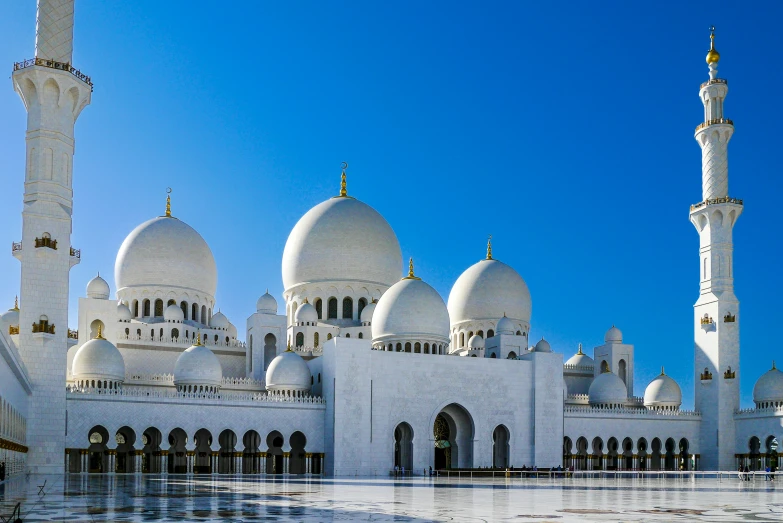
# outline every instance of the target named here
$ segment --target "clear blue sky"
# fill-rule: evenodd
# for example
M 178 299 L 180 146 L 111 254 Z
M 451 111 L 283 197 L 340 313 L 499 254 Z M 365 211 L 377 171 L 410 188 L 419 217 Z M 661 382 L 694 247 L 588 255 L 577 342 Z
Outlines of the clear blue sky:
M 414 255 L 418 273 L 446 298 L 459 273 L 483 256 L 487 234 L 492 233 L 495 257 L 515 267 L 527 281 L 533 297 L 532 336 L 547 339 L 569 358 L 581 341 L 589 349 L 602 343 L 604 331 L 615 322 L 635 346 L 637 396 L 663 366 L 682 385 L 687 408 L 693 408 L 693 306 L 698 294 L 698 237 L 688 218 L 689 205 L 701 200 L 701 159 L 692 131 L 704 116 L 697 89 L 707 78 L 708 25 L 716 24 L 721 76 L 730 80 L 725 114 L 735 120 L 736 132 L 730 146 L 730 195 L 745 199 L 746 208 L 735 230 L 736 290 L 742 304 L 742 404 L 750 404 L 753 384 L 779 352 L 781 223 L 776 196 L 781 193 L 779 105 L 775 101 L 783 74 L 776 60 L 783 3 L 673 2 L 642 4 L 631 2 L 383 2 L 105 2 L 78 0 L 73 63 L 95 80 L 94 100 L 77 122 L 74 170 L 74 246 L 82 249 L 82 263 L 71 271 L 71 322 L 74 327 L 78 297 L 97 270 L 113 279 L 114 257 L 124 237 L 138 224 L 163 212 L 166 186 L 173 187 L 173 213 L 200 231 L 213 250 L 219 270 L 218 305 L 240 329 L 267 286 L 282 305 L 281 254 L 289 231 L 303 212 L 338 192 L 340 161 L 349 161 L 349 192 L 382 212 L 397 233 L 405 259 Z M 0 232 L 7 250 L 0 260 L 0 300 L 10 307 L 19 285 L 19 264 L 10 254 L 10 243 L 21 235 L 25 112 L 8 79 L 0 95 Z M 0 2 L 0 59 L 10 76 L 13 62 L 34 56 L 35 2 Z

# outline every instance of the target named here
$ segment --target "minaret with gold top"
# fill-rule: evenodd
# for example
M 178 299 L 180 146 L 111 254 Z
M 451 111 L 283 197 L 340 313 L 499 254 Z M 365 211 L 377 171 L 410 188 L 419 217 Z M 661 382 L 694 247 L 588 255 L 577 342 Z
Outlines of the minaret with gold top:
M 702 413 L 700 452 L 702 457 L 701 468 L 707 470 L 734 470 L 734 412 L 739 406 L 739 302 L 734 293 L 733 278 L 733 228 L 743 209 L 743 202 L 728 195 L 728 144 L 734 131 L 733 122 L 724 116 L 724 103 L 728 90 L 727 81 L 718 77 L 719 54 L 715 47 L 715 32 L 711 27 L 710 46 L 706 59 L 709 69 L 709 79 L 700 86 L 699 96 L 704 106 L 704 122 L 696 126 L 695 137 L 702 150 L 702 201 L 690 206 L 690 219 L 700 235 L 699 263 L 700 294 L 694 308 L 695 352 L 695 395 L 696 409 Z
M 21 261 L 19 348 L 33 388 L 27 412 L 28 447 L 27 464 L 29 471 L 41 473 L 61 473 L 63 468 L 66 421 L 66 401 L 65 397 L 69 291 L 69 269 L 80 260 L 80 252 L 71 246 L 73 194 L 72 189 L 75 120 L 91 100 L 91 79 L 72 67 L 74 0 L 38 0 L 35 58 L 13 64 L 12 82 L 27 111 L 26 151 L 21 242 L 14 245 L 13 254 Z

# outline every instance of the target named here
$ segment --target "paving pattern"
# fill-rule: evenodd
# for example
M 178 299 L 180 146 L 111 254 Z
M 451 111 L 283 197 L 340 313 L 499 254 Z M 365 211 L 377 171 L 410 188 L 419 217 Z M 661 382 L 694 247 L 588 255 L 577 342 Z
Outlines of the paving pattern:
M 22 476 L 0 485 L 0 516 L 8 517 L 16 504 L 21 503 L 22 522 L 96 522 L 100 521 L 155 522 L 193 521 L 206 522 L 361 521 L 436 522 L 564 522 L 577 521 L 630 522 L 683 521 L 736 522 L 783 521 L 783 476 L 776 482 L 765 482 L 762 477 L 753 482 L 741 482 L 736 479 L 665 479 L 482 479 L 472 480 L 416 478 L 396 481 L 389 479 L 343 479 L 206 476 L 200 477 L 143 475 L 79 475 Z M 46 480 L 45 495 L 39 495 L 39 486 Z

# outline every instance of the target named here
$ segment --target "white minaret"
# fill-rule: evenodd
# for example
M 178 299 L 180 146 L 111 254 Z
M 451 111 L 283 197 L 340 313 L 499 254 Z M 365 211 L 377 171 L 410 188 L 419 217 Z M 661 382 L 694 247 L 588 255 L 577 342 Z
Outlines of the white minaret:
M 739 408 L 739 303 L 733 288 L 733 251 L 732 230 L 743 208 L 743 201 L 728 197 L 728 143 L 734 130 L 732 121 L 724 117 L 723 107 L 728 88 L 726 80 L 717 77 L 720 56 L 714 48 L 714 27 L 711 36 L 711 48 L 707 55 L 710 79 L 701 85 L 699 95 L 704 106 L 704 122 L 696 128 L 695 137 L 702 149 L 702 181 L 703 201 L 691 206 L 690 218 L 700 235 L 699 263 L 700 279 L 700 296 L 694 306 L 695 356 L 696 383 L 695 388 L 696 409 L 702 413 L 700 449 L 702 470 L 733 470 L 735 447 L 734 411 Z
M 26 162 L 23 207 L 23 227 L 21 243 L 14 246 L 13 253 L 21 262 L 21 298 L 19 348 L 33 386 L 27 421 L 29 454 L 26 459 L 30 471 L 42 473 L 59 473 L 63 471 L 66 422 L 65 384 L 68 323 L 69 269 L 79 261 L 78 252 L 71 247 L 72 213 L 72 158 L 74 151 L 74 124 L 82 109 L 91 102 L 91 80 L 71 67 L 74 6 L 74 0 L 38 0 L 36 58 L 15 64 L 12 79 L 15 91 L 20 95 L 27 111 Z

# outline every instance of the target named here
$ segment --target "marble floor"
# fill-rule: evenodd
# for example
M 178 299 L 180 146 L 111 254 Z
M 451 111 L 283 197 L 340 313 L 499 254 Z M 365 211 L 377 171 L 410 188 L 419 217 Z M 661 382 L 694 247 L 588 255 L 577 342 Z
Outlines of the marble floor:
M 657 479 L 489 479 L 473 480 L 416 478 L 403 480 L 382 479 L 237 477 L 133 476 L 74 475 L 19 477 L 0 485 L 0 516 L 8 518 L 16 504 L 20 502 L 23 523 L 50 521 L 73 522 L 121 521 L 130 522 L 165 522 L 180 521 L 225 522 L 339 521 L 452 522 L 548 522 L 591 521 L 609 522 L 704 521 L 714 522 L 783 521 L 783 476 L 777 482 L 741 482 L 736 479 L 661 480 Z M 45 495 L 39 495 L 39 487 L 46 480 Z

